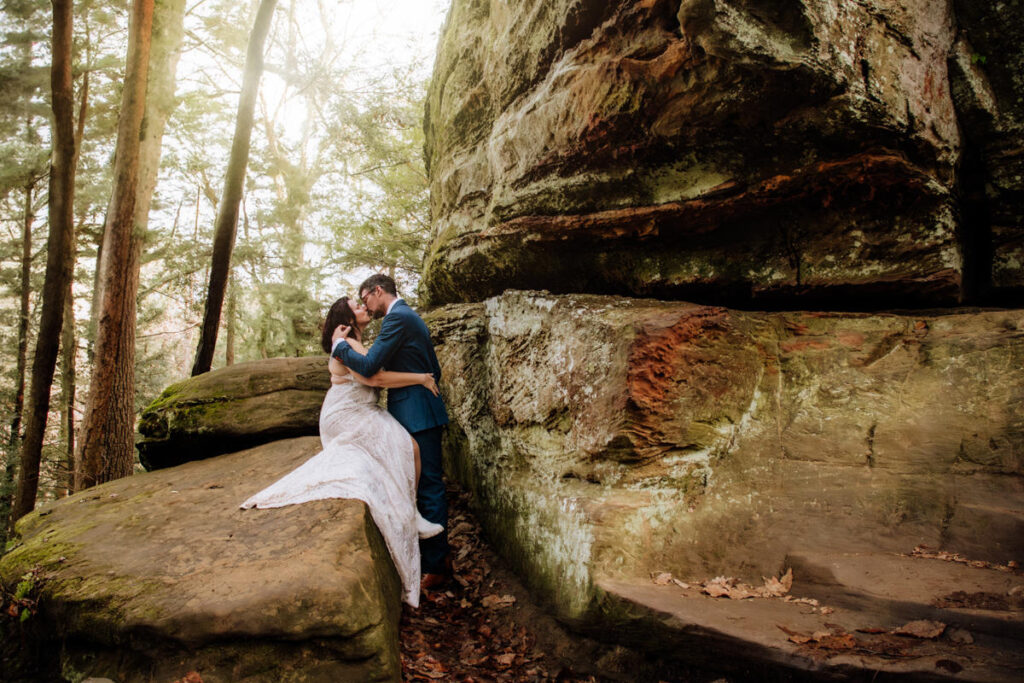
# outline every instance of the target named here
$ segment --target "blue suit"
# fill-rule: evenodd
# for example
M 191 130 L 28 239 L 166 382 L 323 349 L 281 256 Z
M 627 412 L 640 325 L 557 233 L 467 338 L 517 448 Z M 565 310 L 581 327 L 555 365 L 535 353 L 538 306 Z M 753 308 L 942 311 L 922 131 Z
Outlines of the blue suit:
M 445 561 L 449 551 L 447 536 L 447 504 L 441 450 L 441 432 L 448 419 L 443 400 L 421 385 L 388 389 L 387 409 L 418 443 L 421 457 L 421 474 L 417 496 L 417 506 L 425 519 L 445 526 L 445 531 L 430 539 L 420 540 L 423 573 L 442 573 L 446 572 Z M 365 357 L 355 351 L 347 344 L 337 344 L 332 355 L 346 366 L 368 378 L 382 369 L 401 372 L 431 372 L 440 383 L 441 371 L 425 322 L 400 298 L 384 318 L 380 332 Z

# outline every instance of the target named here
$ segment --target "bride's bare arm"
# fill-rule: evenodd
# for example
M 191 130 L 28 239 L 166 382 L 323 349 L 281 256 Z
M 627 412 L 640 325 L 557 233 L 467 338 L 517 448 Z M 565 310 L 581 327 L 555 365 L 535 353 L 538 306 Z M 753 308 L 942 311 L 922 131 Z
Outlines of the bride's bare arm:
M 333 384 L 339 384 L 346 381 L 345 377 L 348 373 L 348 369 L 339 361 L 333 357 L 329 357 L 329 367 L 331 382 Z
M 433 375 L 429 373 L 413 373 L 382 370 L 368 378 L 357 373 L 349 368 L 349 372 L 356 381 L 369 386 L 385 388 L 398 388 L 417 385 L 422 385 L 432 392 L 436 396 L 440 394 Z

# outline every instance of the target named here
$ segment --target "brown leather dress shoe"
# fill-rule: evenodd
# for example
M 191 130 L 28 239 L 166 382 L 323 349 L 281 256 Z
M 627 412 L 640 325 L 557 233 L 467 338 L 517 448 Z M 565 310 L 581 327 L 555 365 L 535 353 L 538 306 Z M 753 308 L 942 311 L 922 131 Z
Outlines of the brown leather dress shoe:
M 422 576 L 421 581 L 421 590 L 428 590 L 439 589 L 447 584 L 449 577 L 447 574 L 443 574 L 427 573 Z

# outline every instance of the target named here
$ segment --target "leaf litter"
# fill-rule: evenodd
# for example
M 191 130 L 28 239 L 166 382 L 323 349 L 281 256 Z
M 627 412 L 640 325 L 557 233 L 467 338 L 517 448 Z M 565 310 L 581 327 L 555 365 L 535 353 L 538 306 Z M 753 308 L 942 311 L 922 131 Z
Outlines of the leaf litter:
M 598 683 L 598 678 L 573 671 L 555 657 L 542 651 L 535 636 L 517 614 L 518 600 L 493 570 L 489 560 L 493 556 L 480 537 L 479 527 L 467 508 L 465 495 L 450 491 L 449 539 L 453 552 L 453 580 L 443 589 L 425 592 L 418 610 L 404 606 L 400 625 L 400 641 L 403 682 L 440 680 L 466 683 L 566 681 L 572 683 Z

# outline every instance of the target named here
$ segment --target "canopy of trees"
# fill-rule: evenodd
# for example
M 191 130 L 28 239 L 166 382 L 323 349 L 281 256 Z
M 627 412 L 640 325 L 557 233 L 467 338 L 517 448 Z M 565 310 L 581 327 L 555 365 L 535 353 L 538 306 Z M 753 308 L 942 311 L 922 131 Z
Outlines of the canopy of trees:
M 373 270 L 393 274 L 407 297 L 413 296 L 429 228 L 426 176 L 422 159 L 422 103 L 434 44 L 421 40 L 396 50 L 365 22 L 364 0 L 105 0 L 73 3 L 9 0 L 0 7 L 0 207 L 0 344 L 6 350 L 0 367 L 0 518 L 9 521 L 12 504 L 29 511 L 36 496 L 42 501 L 132 470 L 132 462 L 102 465 L 88 460 L 112 445 L 92 442 L 97 431 L 129 440 L 135 413 L 166 385 L 187 376 L 193 367 L 208 298 L 220 309 L 212 367 L 258 358 L 316 354 L 318 325 L 325 307 Z M 239 116 L 247 50 L 256 41 L 260 8 L 269 18 L 250 122 Z M 28 500 L 17 490 L 27 422 L 42 433 L 38 479 Z M 215 225 L 233 200 L 237 206 L 227 261 L 215 259 Z M 249 152 L 232 187 L 225 186 L 236 128 L 249 134 Z M 48 243 L 57 237 L 71 254 L 69 279 L 48 272 Z M 126 419 L 109 420 L 116 409 L 93 403 L 113 386 Z M 426 1 L 437 20 L 421 32 L 437 31 L 443 3 Z M 143 97 L 134 111 L 129 89 Z M 117 366 L 108 380 L 97 370 Z M 86 435 L 75 454 L 77 431 Z M 40 386 L 29 396 L 34 373 Z

